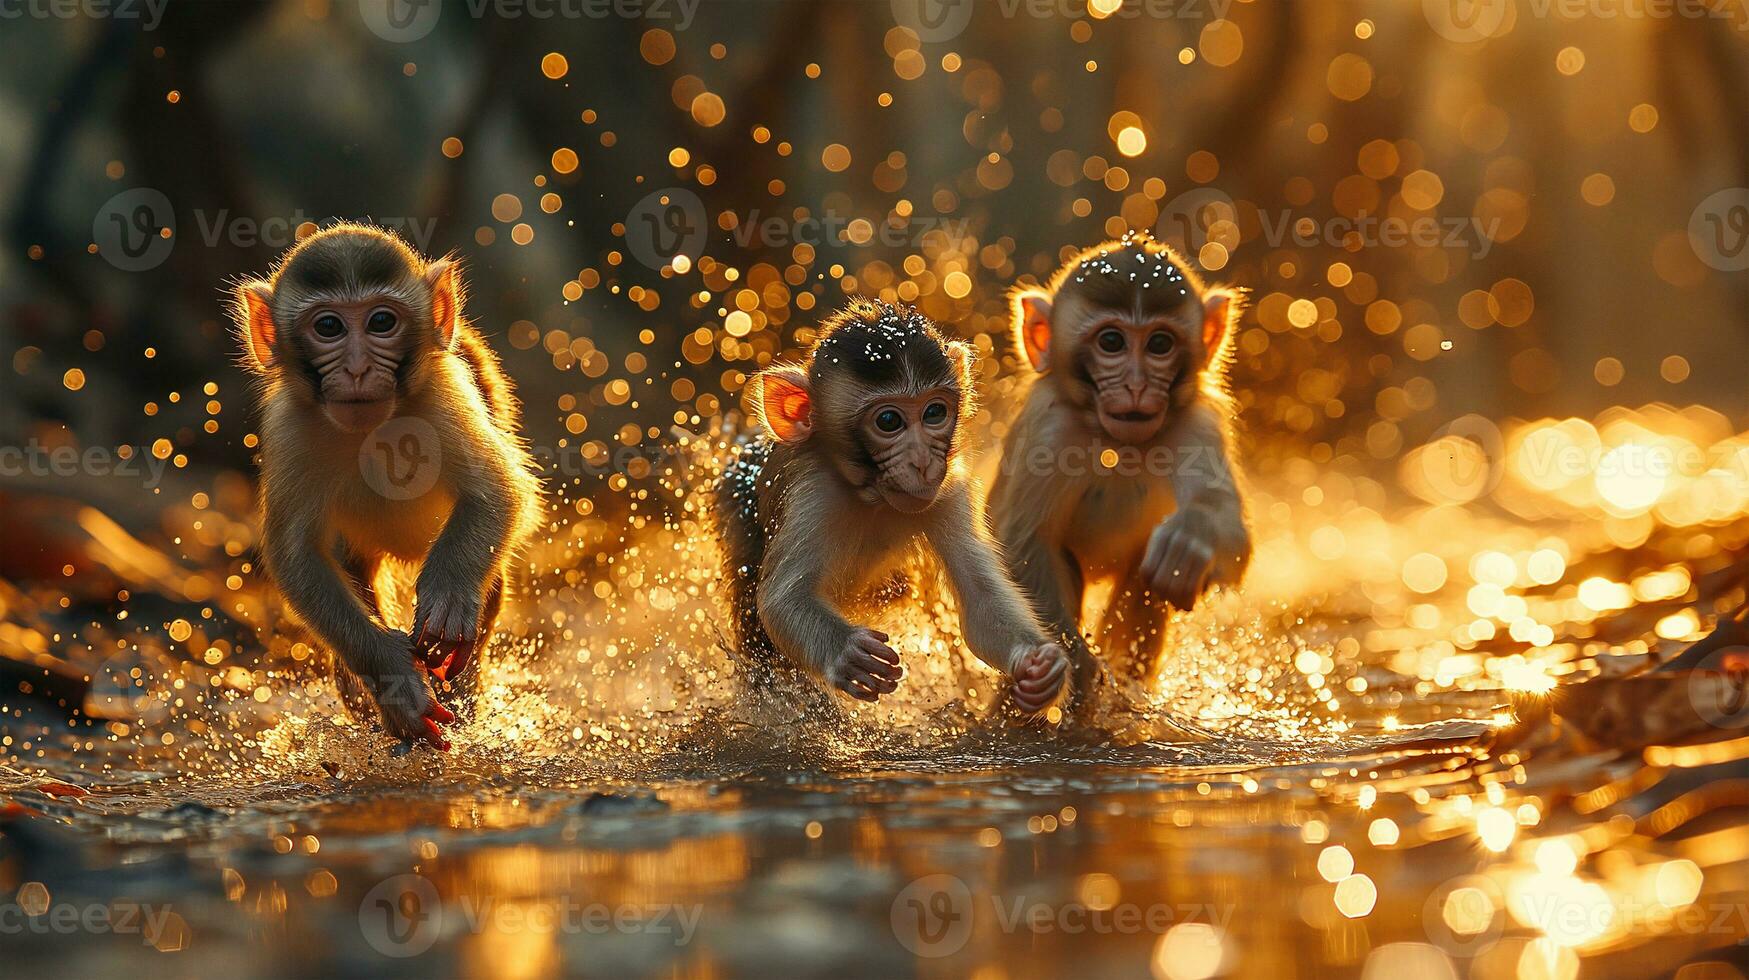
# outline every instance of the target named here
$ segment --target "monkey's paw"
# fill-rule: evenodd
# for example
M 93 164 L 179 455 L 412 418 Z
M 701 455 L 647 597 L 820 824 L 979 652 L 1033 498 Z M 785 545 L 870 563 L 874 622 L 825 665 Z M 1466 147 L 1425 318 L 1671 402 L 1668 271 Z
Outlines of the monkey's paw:
M 1014 668 L 1012 696 L 1015 705 L 1028 715 L 1041 714 L 1059 699 L 1064 691 L 1072 660 L 1064 647 L 1056 643 L 1049 643 L 1032 649 L 1021 657 Z
M 481 643 L 480 622 L 482 602 L 478 596 L 468 591 L 420 585 L 416 592 L 414 624 L 412 634 L 416 656 L 434 675 L 445 680 L 459 676 L 467 667 Z
M 1171 606 L 1185 610 L 1194 609 L 1197 601 L 1213 583 L 1218 547 L 1212 519 L 1198 511 L 1188 510 L 1174 513 L 1153 530 L 1140 569 L 1141 577 L 1153 594 L 1164 598 Z
M 448 751 L 451 746 L 438 727 L 439 722 L 446 724 L 455 721 L 455 715 L 436 701 L 425 678 L 408 662 L 403 670 L 397 670 L 385 677 L 371 678 L 371 686 L 384 730 L 392 736 L 405 742 L 425 742 L 442 751 Z
M 851 634 L 827 675 L 827 679 L 833 686 L 859 700 L 873 703 L 882 695 L 894 692 L 903 673 L 898 655 L 888 644 L 889 634 L 860 627 Z

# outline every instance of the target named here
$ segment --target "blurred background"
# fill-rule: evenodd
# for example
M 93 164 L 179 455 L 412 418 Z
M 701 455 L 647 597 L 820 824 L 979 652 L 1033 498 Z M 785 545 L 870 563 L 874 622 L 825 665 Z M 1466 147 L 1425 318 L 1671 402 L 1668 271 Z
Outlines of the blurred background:
M 537 443 L 566 446 L 610 468 L 613 448 L 657 441 L 673 423 L 719 414 L 750 370 L 802 342 L 823 311 L 854 292 L 913 302 L 992 354 L 985 371 L 1001 393 L 1006 288 L 1049 273 L 1063 252 L 1133 228 L 1183 245 L 1210 274 L 1254 291 L 1235 376 L 1248 434 L 1290 440 L 1310 459 L 1390 459 L 1471 412 L 1492 420 L 1592 415 L 1610 405 L 1708 406 L 1740 430 L 1749 414 L 1749 18 L 1734 0 L 1669 8 L 1610 0 L 1448 0 L 1318 3 L 1223 0 L 909 0 L 813 3 L 754 0 L 641 0 L 616 8 L 573 0 L 117 1 L 116 6 L 14 2 L 0 23 L 0 343 L 6 360 L 0 436 L 8 444 L 157 447 L 177 469 L 248 471 L 249 403 L 222 306 L 227 281 L 264 270 L 301 232 L 341 217 L 397 226 L 420 248 L 466 258 L 473 316 L 510 363 Z
M 906 975 L 1309 975 L 1532 977 L 1742 977 L 1747 858 L 1743 674 L 1651 674 L 1656 665 L 1742 665 L 1749 643 L 1749 3 L 1723 0 L 0 0 L 0 803 L 0 883 L 29 910 L 66 896 L 170 895 L 177 916 L 151 937 L 156 969 L 287 976 L 387 970 L 530 976 L 552 973 Z M 1182 620 L 1172 668 L 1143 709 L 1096 732 L 1014 733 L 953 712 L 977 675 L 947 631 L 906 623 L 941 664 L 865 726 L 827 736 L 736 708 L 719 634 L 713 558 L 679 445 L 733 428 L 747 376 L 808 342 L 822 315 L 856 293 L 914 304 L 981 351 L 980 444 L 993 447 L 1018 393 L 1005 296 L 1082 247 L 1134 231 L 1169 240 L 1210 277 L 1251 291 L 1232 372 L 1260 550 L 1245 590 Z M 255 567 L 252 393 L 223 309 L 229 283 L 267 269 L 298 237 L 339 218 L 376 221 L 466 263 L 470 315 L 507 362 L 547 475 L 553 514 L 526 626 L 499 640 L 489 704 L 445 766 L 385 757 L 378 739 L 345 722 Z M 383 945 L 357 904 L 408 876 L 444 895 L 534 903 L 571 893 L 706 909 L 702 942 L 449 931 L 426 960 Z M 963 891 L 1103 910 L 1151 901 L 1222 910 L 1154 936 L 1017 935 L 985 914 L 945 953 L 901 927 L 900 901 L 945 874 Z M 20 968 L 137 969 L 142 949 L 6 935 Z M 121 846 L 101 853 L 53 836 L 64 823 Z M 1226 738 L 1181 744 L 1186 719 Z

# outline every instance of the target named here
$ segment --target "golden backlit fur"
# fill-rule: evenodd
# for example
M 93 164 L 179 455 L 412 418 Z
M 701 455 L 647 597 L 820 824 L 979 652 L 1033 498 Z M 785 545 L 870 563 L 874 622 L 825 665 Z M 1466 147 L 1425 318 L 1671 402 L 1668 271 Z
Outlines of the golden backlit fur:
M 1242 293 L 1210 286 L 1169 247 L 1147 240 L 1127 239 L 1090 248 L 1072 257 L 1045 287 L 1015 290 L 1014 334 L 1034 379 L 1004 442 L 1001 470 L 992 492 L 991 509 L 1011 572 L 1042 621 L 1074 650 L 1083 679 L 1097 673 L 1083 628 L 1083 601 L 1089 581 L 1112 582 L 1112 598 L 1094 634 L 1098 651 L 1124 676 L 1145 677 L 1155 668 L 1165 640 L 1164 624 L 1169 607 L 1190 608 L 1209 584 L 1238 582 L 1252 549 L 1230 450 L 1233 411 L 1226 384 Z M 1131 442 L 1114 438 L 1097 405 L 1103 395 L 1084 367 L 1092 335 L 1113 325 L 1172 333 L 1171 353 L 1151 361 L 1149 383 L 1168 386 L 1163 417 L 1152 433 L 1145 423 L 1120 423 L 1147 435 Z
M 263 280 L 246 280 L 235 288 L 235 315 L 249 364 L 260 380 L 260 457 L 264 560 L 291 609 L 347 667 L 346 690 L 374 698 L 387 731 L 399 737 L 442 741 L 433 721 L 445 719 L 415 661 L 471 679 L 465 668 L 493 629 L 518 552 L 540 522 L 539 478 L 517 431 L 517 405 L 497 358 L 462 315 L 459 277 L 452 261 L 428 262 L 388 232 L 348 222 L 301 241 Z M 392 372 L 392 389 L 368 404 L 387 417 L 370 431 L 347 431 L 326 414 L 334 394 L 328 369 L 312 366 L 311 349 L 366 341 L 312 339 L 309 323 L 328 309 L 376 308 L 401 315 L 392 330 L 367 338 L 374 354 L 350 362 Z M 412 636 L 388 626 L 374 600 L 374 576 L 386 557 L 418 564 Z

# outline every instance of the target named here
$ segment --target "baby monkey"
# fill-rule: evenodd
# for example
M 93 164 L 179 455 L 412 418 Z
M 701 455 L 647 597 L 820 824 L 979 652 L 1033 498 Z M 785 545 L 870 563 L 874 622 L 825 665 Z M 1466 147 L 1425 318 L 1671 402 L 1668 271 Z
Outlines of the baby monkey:
M 1116 586 L 1098 628 L 1097 646 L 1122 674 L 1140 680 L 1153 673 L 1162 650 L 1168 606 L 1189 610 L 1213 583 L 1238 583 L 1251 554 L 1251 542 L 1228 448 L 1232 408 L 1224 387 L 1233 325 L 1238 319 L 1241 296 L 1236 290 L 1210 287 L 1167 246 L 1146 239 L 1128 238 L 1077 253 L 1042 289 L 1023 289 L 1014 296 L 1015 339 L 1036 379 L 1005 441 L 1001 471 L 992 491 L 991 510 L 1010 570 L 1046 626 L 1072 643 L 1080 666 L 1090 666 L 1080 627 L 1086 583 L 1110 580 Z
M 345 222 L 306 237 L 279 260 L 265 279 L 246 279 L 235 288 L 233 312 L 248 367 L 258 376 L 261 407 L 260 458 L 264 561 L 290 608 L 344 665 L 337 679 L 350 703 L 374 702 L 386 732 L 448 749 L 438 725 L 455 719 L 436 699 L 416 661 L 447 682 L 463 675 L 496 623 L 511 562 L 539 520 L 539 480 L 517 435 L 518 409 L 496 356 L 464 318 L 460 270 L 453 259 L 427 260 L 390 232 Z M 418 564 L 412 635 L 386 626 L 372 587 L 378 567 L 390 557 Z
M 917 542 L 926 542 L 939 559 L 959 608 L 965 640 L 974 654 L 1013 680 L 1012 700 L 1027 715 L 1043 712 L 1065 694 L 1069 660 L 1064 648 L 1048 639 L 1009 577 L 991 541 L 962 456 L 961 431 L 973 413 L 972 349 L 944 338 L 926 316 L 860 298 L 827 320 L 803 364 L 772 367 L 751 379 L 748 396 L 767 434 L 741 447 L 715 492 L 743 651 L 775 650 L 855 699 L 872 702 L 896 689 L 903 669 L 887 634 L 850 623 L 840 610 L 892 579 Z

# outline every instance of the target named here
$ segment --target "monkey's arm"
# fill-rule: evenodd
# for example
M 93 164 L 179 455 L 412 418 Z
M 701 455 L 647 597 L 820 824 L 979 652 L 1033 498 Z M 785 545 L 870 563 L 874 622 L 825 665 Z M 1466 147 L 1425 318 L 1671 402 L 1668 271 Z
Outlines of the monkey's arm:
M 1178 608 L 1192 609 L 1198 597 L 1213 583 L 1238 583 L 1253 550 L 1242 501 L 1228 451 L 1226 428 L 1218 408 L 1200 400 L 1175 421 L 1167 437 L 1175 462 L 1170 478 L 1177 507 L 1152 533 L 1140 570 L 1153 591 Z
M 433 701 L 426 682 L 414 666 L 408 636 L 378 624 L 348 584 L 333 557 L 319 509 L 326 500 L 320 493 L 284 491 L 275 494 L 273 487 L 286 485 L 269 480 L 264 538 L 266 562 L 287 603 L 365 685 L 378 705 L 385 729 L 398 738 L 424 739 L 448 747 L 432 722 L 454 719 Z
M 789 659 L 823 676 L 830 684 L 861 700 L 871 701 L 895 689 L 901 673 L 897 654 L 886 644 L 887 634 L 853 626 L 822 595 L 833 550 L 830 530 L 833 496 L 823 474 L 815 474 L 813 479 L 800 480 L 785 500 L 776 531 L 768 542 L 757 589 L 757 613 L 774 647 Z
M 1013 580 L 1009 577 L 969 487 L 961 483 L 935 505 L 940 515 L 928 526 L 927 537 L 940 558 L 961 613 L 964 637 L 973 653 L 995 668 L 1011 676 L 1018 661 L 1030 650 L 1050 642 Z
M 1025 595 L 1041 624 L 1053 638 L 1066 644 L 1078 661 L 1092 659 L 1079 627 L 1083 585 L 1080 571 L 1050 525 L 1061 505 L 1054 485 L 1030 485 L 1006 472 L 998 480 L 992 493 L 992 509 L 996 517 L 996 539 L 1011 577 Z M 1010 466 L 1009 459 L 1024 460 L 1028 440 L 1021 439 L 1004 451 L 1004 467 Z
M 445 440 L 445 450 L 458 445 L 468 458 L 445 464 L 445 474 L 456 497 L 452 512 L 422 565 L 416 584 L 414 636 L 424 653 L 427 665 L 451 678 L 462 671 L 482 637 L 479 633 L 485 599 L 501 571 L 527 505 L 526 474 L 514 468 L 514 454 L 476 426 L 457 426 L 457 437 Z
M 961 614 L 963 634 L 974 654 L 1013 680 L 1012 698 L 1025 713 L 1037 715 L 1061 699 L 1067 689 L 1074 656 L 1046 636 L 1033 612 L 1006 571 L 969 484 L 960 481 L 936 507 L 938 513 L 928 530 L 929 541 L 941 559 Z

